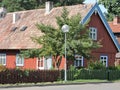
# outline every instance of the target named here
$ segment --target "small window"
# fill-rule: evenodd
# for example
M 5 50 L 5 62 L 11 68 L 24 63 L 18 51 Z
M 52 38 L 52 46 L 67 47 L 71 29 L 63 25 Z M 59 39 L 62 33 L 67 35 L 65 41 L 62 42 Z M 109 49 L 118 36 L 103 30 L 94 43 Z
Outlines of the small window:
M 40 69 L 44 69 L 44 64 L 45 58 L 43 57 L 39 58 L 38 59 L 38 68 Z
M 83 67 L 83 56 L 79 55 L 75 55 L 75 59 L 74 66 L 77 67 Z
M 18 54 L 16 54 L 16 66 L 24 66 L 24 58 L 22 57 Z
M 0 64 L 2 65 L 6 65 L 6 54 L 0 54 Z
M 27 26 L 23 26 L 20 30 L 21 31 L 25 31 L 27 28 Z
M 103 62 L 101 63 L 107 67 L 108 65 L 108 56 L 100 56 L 100 62 Z
M 89 28 L 90 32 L 89 35 L 92 40 L 97 40 L 97 29 L 93 27 L 91 27 Z
M 18 27 L 13 27 L 12 26 L 11 31 L 15 31 L 17 28 Z

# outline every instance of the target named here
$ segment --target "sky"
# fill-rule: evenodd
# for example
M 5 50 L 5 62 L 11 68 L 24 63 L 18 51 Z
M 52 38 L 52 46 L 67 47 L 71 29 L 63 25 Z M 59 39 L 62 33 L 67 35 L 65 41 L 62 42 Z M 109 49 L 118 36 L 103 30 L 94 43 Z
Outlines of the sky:
M 97 0 L 85 0 L 84 4 L 85 3 L 97 3 L 95 2 L 99 0 Z M 100 4 L 101 5 L 99 5 L 102 11 L 103 12 L 107 12 L 107 11 L 104 6 Z

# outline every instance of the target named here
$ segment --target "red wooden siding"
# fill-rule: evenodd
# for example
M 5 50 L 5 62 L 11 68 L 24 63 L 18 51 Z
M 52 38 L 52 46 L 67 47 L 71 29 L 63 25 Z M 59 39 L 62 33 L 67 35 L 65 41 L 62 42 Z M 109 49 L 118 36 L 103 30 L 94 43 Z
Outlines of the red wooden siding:
M 12 52 L 8 51 L 7 53 L 6 51 L 6 67 L 12 69 L 16 67 L 16 52 Z
M 89 27 L 93 27 L 97 28 L 97 40 L 100 40 L 102 45 L 102 47 L 98 49 L 92 51 L 92 55 L 97 58 L 94 60 L 99 60 L 101 55 L 107 55 L 108 57 L 108 64 L 109 62 L 108 66 L 114 66 L 115 58 L 115 54 L 117 53 L 117 49 L 114 44 L 107 31 L 105 27 L 98 14 L 93 14 L 90 19 L 89 26 Z M 6 67 L 9 68 L 15 68 L 16 66 L 16 54 L 19 53 L 19 50 L 6 50 L 2 51 L 1 49 L 0 53 L 6 53 Z M 37 59 L 35 58 L 31 58 L 27 59 L 24 59 L 24 66 L 20 68 L 27 69 L 37 69 L 37 64 L 38 66 Z M 61 63 L 59 68 L 62 69 L 64 69 L 64 59 L 62 59 Z M 69 66 L 74 63 L 74 59 L 73 61 L 68 61 L 67 59 L 67 65 Z M 86 67 L 88 62 L 85 58 L 84 61 L 84 66 Z
M 100 41 L 101 41 L 102 47 L 98 49 L 92 51 L 93 56 L 94 56 L 99 60 L 101 55 L 107 55 L 108 57 L 108 66 L 112 66 L 111 65 L 113 66 L 115 61 L 115 54 L 117 53 L 117 49 L 114 44 L 112 40 L 105 27 L 98 14 L 93 14 L 91 17 L 89 24 L 89 27 L 93 27 L 97 28 L 97 40 Z
M 104 25 L 100 18 L 98 14 L 93 14 L 90 19 L 89 26 L 89 27 L 93 27 L 97 28 L 97 40 L 100 41 L 101 41 L 102 47 L 99 48 L 92 51 L 92 55 L 94 56 L 94 61 L 99 60 L 100 60 L 100 56 L 103 55 L 109 56 L 108 57 L 108 66 L 114 66 L 115 64 L 115 56 L 117 52 L 117 49 L 114 44 Z M 89 60 L 86 60 L 84 57 L 84 64 L 83 62 L 85 68 L 86 66 L 87 68 Z M 72 64 L 70 62 L 69 64 L 69 60 L 67 63 L 68 67 Z M 73 65 L 74 64 L 74 60 L 73 59 L 72 63 Z M 63 63 L 61 63 L 62 65 L 60 66 L 63 66 Z
M 0 51 L 0 53 L 5 53 L 6 55 L 6 68 L 13 69 L 17 67 L 21 68 L 22 69 L 34 69 L 32 70 L 37 69 L 37 59 L 35 58 L 24 59 L 24 66 L 16 66 L 16 54 L 20 52 L 17 50 L 3 50 L 5 51 Z
M 27 59 L 24 59 L 24 64 L 23 68 L 26 69 L 37 69 L 37 59 L 35 58 L 31 58 Z
M 104 46 L 92 52 L 98 52 L 105 53 L 103 52 L 108 53 L 117 53 L 117 49 L 114 44 L 106 29 L 100 18 L 98 14 L 97 15 L 93 14 L 91 17 L 89 25 L 90 28 L 92 26 L 97 28 L 97 36 L 98 40 L 100 40 L 102 45 Z

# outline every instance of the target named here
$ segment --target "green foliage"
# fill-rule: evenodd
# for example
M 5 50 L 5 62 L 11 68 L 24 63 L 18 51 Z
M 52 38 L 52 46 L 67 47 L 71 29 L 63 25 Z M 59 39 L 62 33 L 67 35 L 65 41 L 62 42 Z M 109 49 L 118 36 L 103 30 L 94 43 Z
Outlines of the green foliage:
M 75 66 L 71 65 L 69 70 L 74 71 L 72 70 L 76 70 Z
M 75 15 L 71 17 L 68 17 L 69 12 L 68 12 L 66 8 L 63 8 L 63 11 L 61 16 L 60 17 L 56 17 L 57 22 L 58 26 L 58 28 L 54 28 L 53 26 L 49 25 L 41 24 L 37 24 L 38 29 L 41 30 L 42 33 L 44 33 L 44 35 L 37 37 L 33 36 L 32 39 L 39 44 L 43 46 L 42 47 L 40 50 L 29 50 L 24 52 L 27 54 L 23 54 L 30 57 L 39 56 L 50 56 L 52 55 L 56 61 L 60 61 L 56 59 L 59 55 L 61 59 L 62 56 L 64 56 L 65 45 L 64 40 L 64 34 L 61 29 L 61 27 L 65 24 L 69 25 L 70 29 L 68 33 L 67 34 L 67 58 L 71 60 L 75 59 L 74 58 L 74 55 L 77 54 L 84 56 L 86 58 L 90 58 L 90 54 L 92 49 L 96 49 L 96 48 L 100 47 L 100 43 L 98 42 L 94 42 L 94 41 L 90 39 L 89 35 L 89 31 L 86 27 L 86 25 L 84 25 L 80 24 L 81 18 L 80 14 Z
M 77 72 L 74 74 L 74 79 L 78 79 L 82 70 L 83 69 L 80 69 L 75 71 Z
M 45 2 L 48 0 L 3 0 L 1 1 L 0 2 L 0 6 L 4 5 L 7 9 L 9 13 L 10 12 L 24 10 L 28 10 L 32 9 L 41 8 L 45 7 Z M 50 0 L 48 1 L 53 1 L 54 2 L 54 6 L 59 6 L 70 5 L 81 4 L 85 1 L 83 0 Z
M 2 0 L 1 5 L 4 5 L 7 9 L 8 12 L 18 11 L 22 10 L 26 10 L 35 9 L 37 6 L 38 8 L 37 0 Z
M 39 49 L 30 49 L 28 50 L 21 50 L 20 52 L 20 56 L 27 58 L 29 58 L 40 57 L 41 50 Z
M 107 72 L 109 71 L 105 70 L 92 70 L 84 69 L 80 69 L 78 70 L 68 71 L 67 76 L 68 74 L 69 79 L 68 77 L 68 80 L 73 80 L 86 79 L 108 79 L 108 73 Z M 110 74 L 111 74 L 111 76 L 113 75 L 112 70 Z M 111 77 L 109 76 L 109 78 L 114 79 Z
M 119 65 L 117 66 L 116 66 L 119 71 L 120 69 L 120 65 Z
M 93 70 L 100 69 L 98 70 L 105 69 L 106 69 L 105 64 L 104 66 L 101 62 L 97 61 L 93 62 L 95 61 L 91 61 L 90 63 L 89 61 L 88 68 L 88 69 Z
M 111 20 L 111 16 L 113 20 L 113 16 L 117 16 L 115 15 L 120 16 L 120 0 L 99 0 L 99 3 L 102 3 L 108 11 L 107 19 L 110 20 Z
M 58 5 L 62 6 L 67 5 L 73 5 L 77 4 L 81 4 L 86 0 L 50 0 L 54 2 L 56 6 Z
M 109 70 L 119 70 L 118 67 L 114 66 L 110 66 L 106 68 Z
M 7 70 L 6 69 L 6 67 L 2 65 L 0 65 L 0 72 Z

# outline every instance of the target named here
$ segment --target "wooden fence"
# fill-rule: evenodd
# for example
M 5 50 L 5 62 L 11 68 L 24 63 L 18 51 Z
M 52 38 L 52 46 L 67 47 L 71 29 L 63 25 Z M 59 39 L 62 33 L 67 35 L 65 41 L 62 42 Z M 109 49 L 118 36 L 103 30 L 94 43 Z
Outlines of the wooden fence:
M 68 70 L 67 73 L 67 80 L 71 80 L 82 79 L 95 79 L 108 80 L 116 80 L 120 79 L 120 70 L 87 70 L 84 69 L 80 70 L 72 70 L 74 71 Z
M 26 71 L 18 70 L 4 70 L 6 71 L 1 71 L 0 74 L 0 84 L 8 84 L 23 83 L 33 83 L 48 82 L 53 82 L 59 80 L 64 80 L 64 70 L 61 71 L 57 70 L 40 70 L 32 71 L 24 70 Z M 120 70 L 90 70 L 82 69 L 80 70 L 71 70 L 73 71 L 69 70 L 67 72 L 67 80 L 85 79 L 98 79 L 107 80 L 105 79 L 110 80 L 115 80 L 120 79 Z
M 60 71 L 56 70 L 52 71 L 54 70 L 42 70 L 30 71 L 24 70 L 26 71 L 18 70 L 8 70 L 0 72 L 0 83 L 2 84 L 6 84 L 10 83 L 8 84 L 21 83 L 31 83 L 46 82 L 52 82 L 57 81 L 57 80 L 60 76 Z

